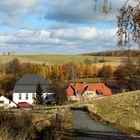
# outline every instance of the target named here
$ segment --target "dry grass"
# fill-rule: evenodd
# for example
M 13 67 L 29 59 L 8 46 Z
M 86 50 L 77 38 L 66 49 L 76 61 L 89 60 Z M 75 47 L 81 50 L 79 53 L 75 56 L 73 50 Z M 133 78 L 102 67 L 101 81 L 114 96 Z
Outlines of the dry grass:
M 139 136 L 140 136 L 140 90 L 138 91 L 128 92 L 108 97 L 102 97 L 92 101 L 83 102 L 79 103 L 74 103 L 76 104 L 71 105 L 71 107 L 80 109 L 84 109 L 88 110 L 93 118 L 111 124 L 125 132 L 129 134 L 135 134 Z
M 61 140 L 66 129 L 70 129 L 71 128 L 72 120 L 72 115 L 69 109 L 65 108 L 66 109 L 59 110 L 59 112 L 60 113 L 55 113 L 59 109 L 53 109 L 48 111 L 46 108 L 34 111 L 30 110 L 31 111 L 6 111 L 0 112 L 0 140 L 31 140 L 36 139 L 47 140 L 45 139 L 52 140 Z
M 15 114 L 8 112 L 10 113 L 0 112 L 0 139 L 5 140 L 20 140 L 18 139 L 26 140 L 30 139 L 30 134 L 29 134 L 32 124 L 31 126 L 32 120 L 32 116 L 28 115 L 30 114 L 24 114 L 22 113 L 19 115 L 20 114 L 16 115 Z
M 129 133 L 134 133 L 140 135 L 140 91 L 133 91 L 135 92 L 130 92 L 112 96 L 111 97 L 107 97 L 96 100 L 92 103 L 87 105 L 89 111 L 95 116 L 103 121 L 110 123 L 123 130 Z

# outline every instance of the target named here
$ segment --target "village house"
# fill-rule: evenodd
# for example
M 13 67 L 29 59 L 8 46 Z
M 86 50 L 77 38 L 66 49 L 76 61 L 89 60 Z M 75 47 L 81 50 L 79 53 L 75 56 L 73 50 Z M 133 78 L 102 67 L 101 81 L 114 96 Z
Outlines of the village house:
M 13 102 L 4 96 L 0 94 L 0 107 L 9 108 L 13 107 L 17 107 L 16 103 Z
M 24 106 L 27 107 L 25 106 L 29 106 L 34 103 L 34 99 L 36 96 L 36 89 L 39 82 L 41 86 L 43 90 L 44 105 L 47 101 L 49 95 L 49 98 L 52 94 L 52 97 L 54 93 L 53 92 L 51 86 L 46 79 L 44 79 L 41 75 L 37 75 L 31 74 L 29 75 L 25 75 L 20 79 L 16 82 L 13 92 L 13 101 L 18 104 L 18 105 L 22 107 Z
M 102 83 L 91 84 L 87 84 L 78 83 L 74 84 L 70 84 L 67 89 L 66 92 L 67 92 L 68 100 L 76 100 L 85 99 L 89 99 L 96 98 L 102 96 L 108 96 L 112 95 L 112 93 L 110 89 L 111 88 L 109 88 Z
M 131 85 L 128 81 L 122 80 L 107 80 L 105 83 L 105 85 L 111 89 L 113 94 L 114 94 L 125 92 L 133 90 L 131 89 Z

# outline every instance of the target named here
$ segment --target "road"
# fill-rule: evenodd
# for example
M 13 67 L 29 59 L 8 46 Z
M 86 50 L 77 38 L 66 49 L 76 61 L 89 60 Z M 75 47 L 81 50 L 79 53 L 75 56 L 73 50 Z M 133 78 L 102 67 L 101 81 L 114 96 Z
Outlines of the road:
M 119 131 L 108 125 L 106 125 L 94 120 L 90 117 L 89 113 L 81 110 L 75 110 L 74 109 L 73 114 L 75 125 L 75 129 L 73 133 L 73 140 L 137 140 L 132 137 L 122 133 Z

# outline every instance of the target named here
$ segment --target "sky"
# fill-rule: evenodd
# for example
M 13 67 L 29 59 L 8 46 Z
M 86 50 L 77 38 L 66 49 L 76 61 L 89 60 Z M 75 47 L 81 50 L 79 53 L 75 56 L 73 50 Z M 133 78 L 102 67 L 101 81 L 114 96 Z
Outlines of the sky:
M 96 11 L 94 13 L 94 0 L 3 0 L 0 4 L 0 53 L 9 52 L 20 54 L 77 54 L 102 51 L 119 49 L 116 43 L 116 35 L 117 27 L 116 16 L 118 13 L 118 8 L 120 8 L 125 0 L 112 0 L 111 4 L 112 10 L 110 14 L 104 15 L 101 8 L 103 4 L 103 0 L 98 0 Z

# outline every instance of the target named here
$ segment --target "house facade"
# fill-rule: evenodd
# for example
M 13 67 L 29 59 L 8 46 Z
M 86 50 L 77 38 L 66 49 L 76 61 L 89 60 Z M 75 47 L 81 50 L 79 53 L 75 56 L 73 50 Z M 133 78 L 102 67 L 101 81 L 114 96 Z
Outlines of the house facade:
M 13 107 L 17 107 L 16 103 L 13 102 L 7 98 L 2 95 L 0 95 L 0 107 L 9 108 Z
M 85 99 L 89 99 L 96 98 L 102 96 L 108 96 L 112 95 L 111 89 L 104 85 L 103 83 L 89 84 L 75 83 L 77 84 L 70 84 L 67 89 L 66 91 L 68 98 L 68 100 L 76 100 Z
M 36 96 L 36 88 L 39 82 L 43 90 L 43 98 L 45 99 L 48 95 L 52 95 L 54 94 L 52 90 L 51 86 L 46 79 L 45 79 L 40 75 L 36 75 L 32 74 L 30 75 L 25 75 L 20 79 L 19 80 L 15 85 L 13 92 L 13 101 L 18 104 L 21 103 L 26 103 L 33 104 L 34 100 L 34 99 Z

